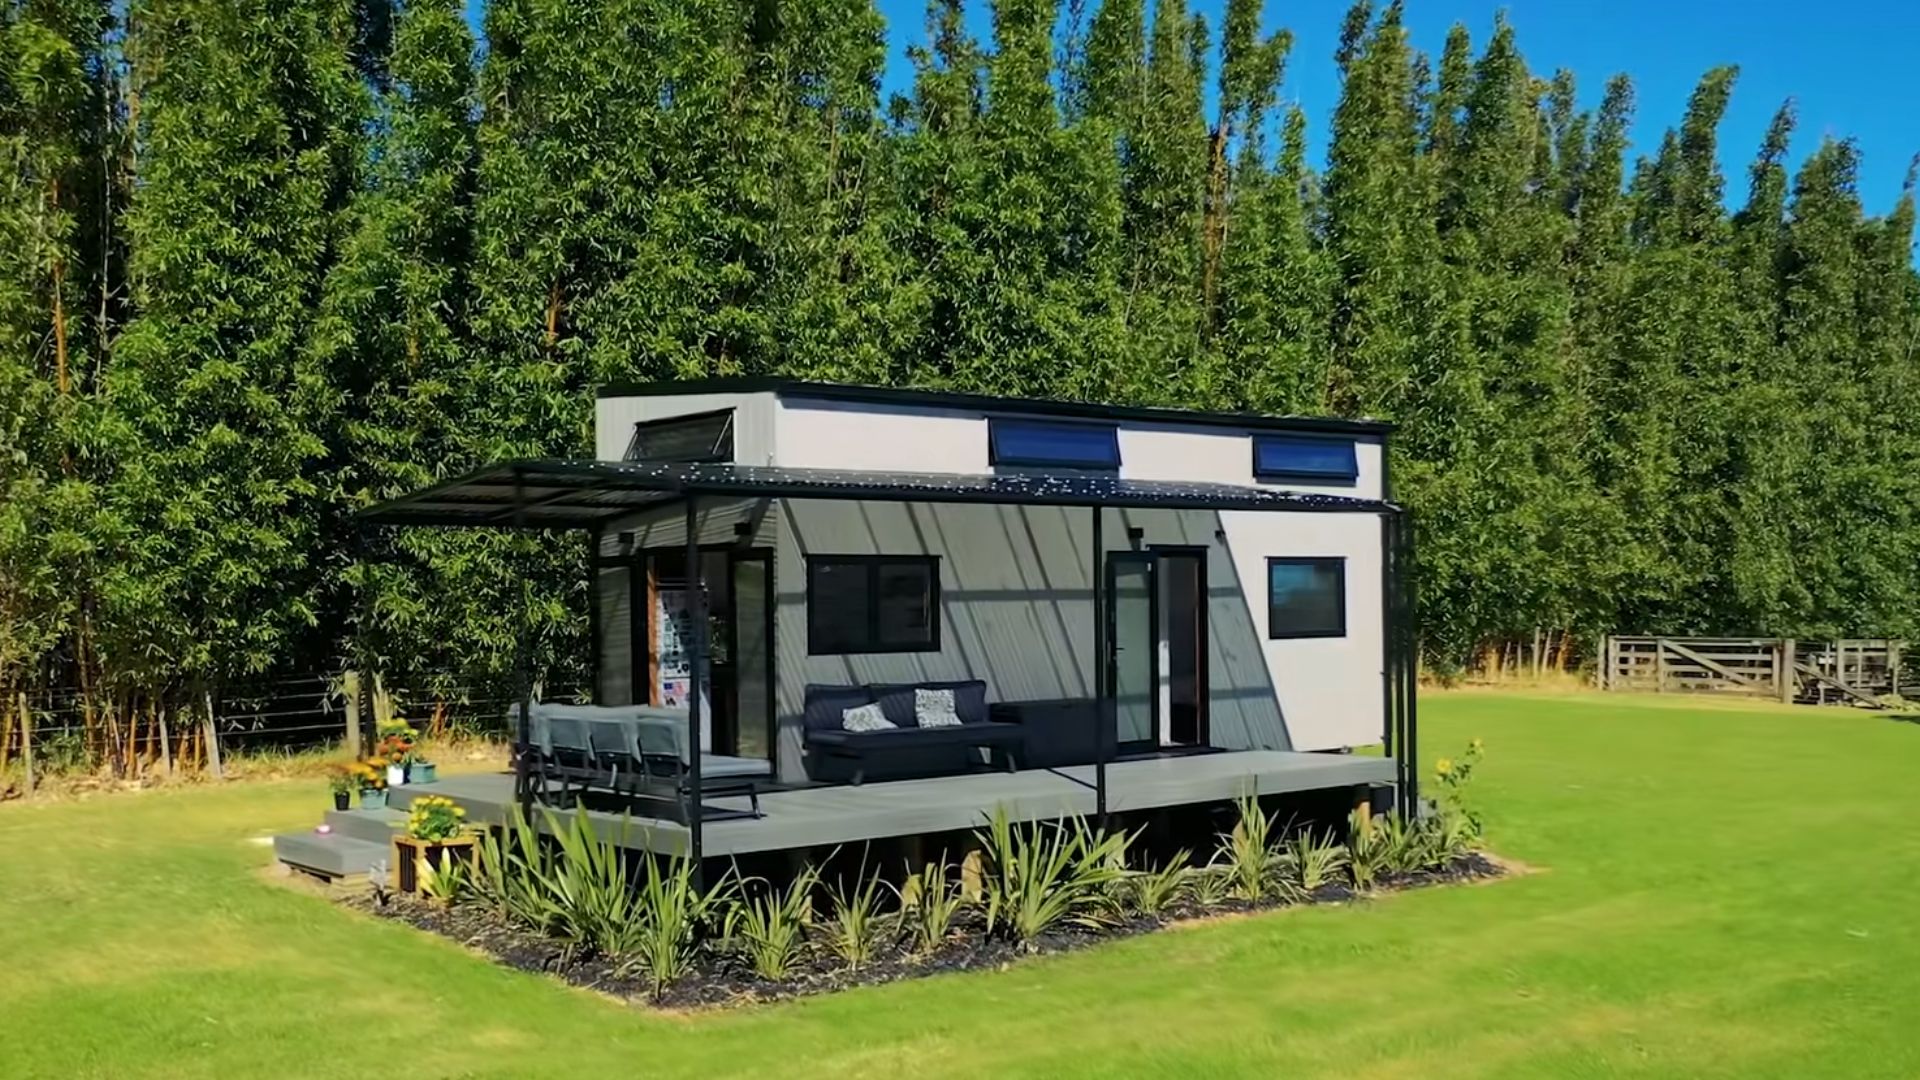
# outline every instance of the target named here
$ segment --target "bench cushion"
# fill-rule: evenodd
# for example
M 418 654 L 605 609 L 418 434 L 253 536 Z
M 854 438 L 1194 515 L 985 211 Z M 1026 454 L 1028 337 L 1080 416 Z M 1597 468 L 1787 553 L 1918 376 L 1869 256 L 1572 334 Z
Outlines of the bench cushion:
M 844 714 L 846 710 L 873 703 L 876 698 L 866 686 L 808 684 L 804 691 L 803 728 L 809 732 L 820 730 L 837 730 L 842 728 Z
M 902 728 L 917 727 L 915 691 L 919 689 L 948 689 L 954 692 L 955 711 L 963 725 L 987 722 L 989 718 L 986 697 L 986 684 L 981 680 L 960 680 L 956 681 L 934 681 L 911 684 L 881 685 L 870 688 L 889 721 Z
M 864 752 L 937 745 L 960 746 L 979 746 L 1012 744 L 1023 740 L 1025 733 L 1020 725 L 984 721 L 980 723 L 931 728 L 896 728 L 870 732 L 857 732 L 840 729 L 818 729 L 807 732 L 806 740 L 810 745 L 829 746 Z

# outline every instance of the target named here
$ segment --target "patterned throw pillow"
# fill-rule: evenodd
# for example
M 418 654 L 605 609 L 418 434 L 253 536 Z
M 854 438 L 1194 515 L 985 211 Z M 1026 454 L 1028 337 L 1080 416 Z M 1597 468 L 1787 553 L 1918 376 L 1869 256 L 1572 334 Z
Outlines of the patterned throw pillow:
M 854 732 L 870 732 L 893 729 L 897 726 L 887 719 L 878 703 L 871 703 L 844 710 L 842 714 L 842 727 L 846 730 Z
M 954 692 L 950 689 L 929 690 L 917 688 L 915 692 L 915 715 L 917 726 L 924 728 L 959 726 L 962 722 L 956 712 Z

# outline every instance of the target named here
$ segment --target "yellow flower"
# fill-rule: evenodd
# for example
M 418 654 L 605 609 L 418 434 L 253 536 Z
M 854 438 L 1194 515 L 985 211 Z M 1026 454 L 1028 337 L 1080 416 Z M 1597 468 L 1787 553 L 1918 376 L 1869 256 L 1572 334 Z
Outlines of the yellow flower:
M 1442 757 L 1436 762 L 1435 769 L 1437 774 L 1443 777 L 1451 773 L 1453 769 L 1453 763 L 1450 758 Z

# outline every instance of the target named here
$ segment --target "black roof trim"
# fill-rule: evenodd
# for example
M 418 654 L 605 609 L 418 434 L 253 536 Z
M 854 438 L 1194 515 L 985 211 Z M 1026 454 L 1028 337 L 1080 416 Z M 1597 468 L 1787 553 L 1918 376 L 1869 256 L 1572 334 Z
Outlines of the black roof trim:
M 358 511 L 355 519 L 367 524 L 491 527 L 588 528 L 687 496 L 860 500 L 940 503 L 1221 510 L 1393 513 L 1399 508 L 1383 501 L 1226 484 L 1121 479 L 1110 475 L 1057 473 L 971 474 L 893 473 L 699 463 L 649 463 L 572 460 L 518 460 L 500 462 Z
M 598 389 L 599 398 L 658 396 L 709 393 L 774 393 L 783 397 L 857 403 L 955 409 L 1004 414 L 1027 414 L 1107 420 L 1232 427 L 1255 430 L 1323 432 L 1384 437 L 1395 428 L 1390 421 L 1218 412 L 1161 407 L 1109 405 L 1091 402 L 1005 397 L 931 389 L 898 388 L 829 383 L 770 376 L 731 376 L 685 380 L 609 384 Z

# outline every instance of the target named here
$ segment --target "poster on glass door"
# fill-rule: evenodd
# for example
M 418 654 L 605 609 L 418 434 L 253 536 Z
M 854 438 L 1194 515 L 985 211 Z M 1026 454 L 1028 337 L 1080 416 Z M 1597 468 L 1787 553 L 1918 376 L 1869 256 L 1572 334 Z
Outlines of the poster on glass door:
M 690 650 L 693 629 L 689 590 L 678 587 L 661 587 L 656 590 L 655 624 L 658 628 L 658 649 L 656 699 L 661 706 L 672 708 L 689 707 L 692 670 Z M 710 739 L 711 699 L 707 685 L 700 687 L 702 720 L 702 744 L 705 749 Z

